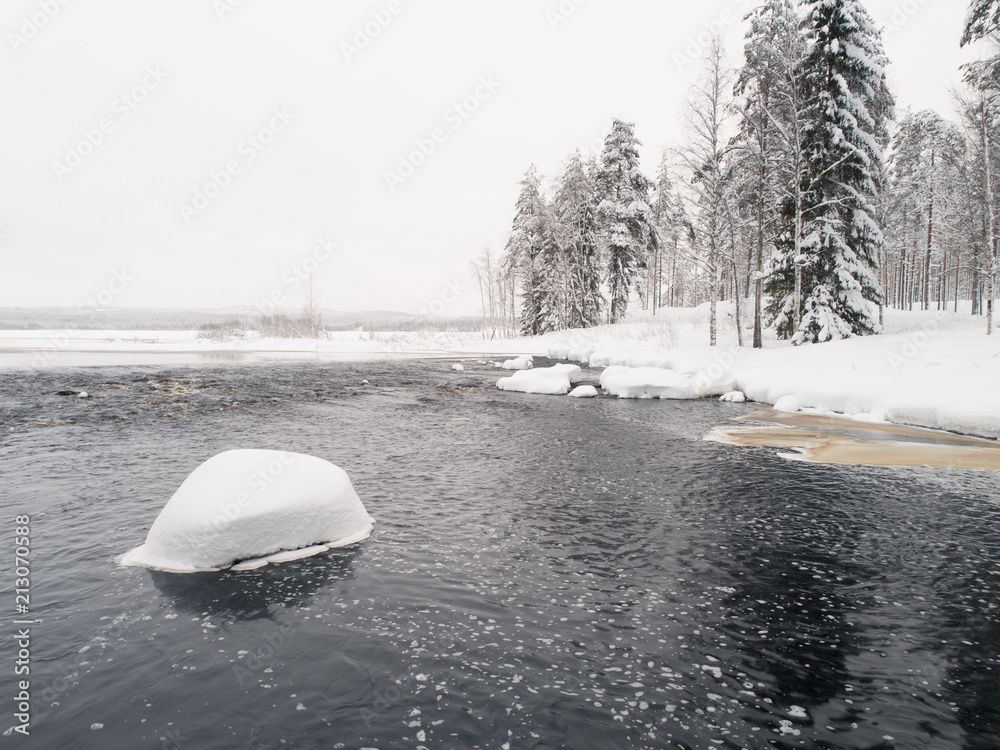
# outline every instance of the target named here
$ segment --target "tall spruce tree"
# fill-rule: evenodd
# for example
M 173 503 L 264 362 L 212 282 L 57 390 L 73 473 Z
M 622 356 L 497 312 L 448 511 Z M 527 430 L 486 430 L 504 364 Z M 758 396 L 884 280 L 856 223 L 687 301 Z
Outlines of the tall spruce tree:
M 803 49 L 794 0 L 768 0 L 748 14 L 746 20 L 749 25 L 744 46 L 744 64 L 738 73 L 734 92 L 739 99 L 740 123 L 739 134 L 734 141 L 739 174 L 737 192 L 741 210 L 751 215 L 754 226 L 753 253 L 750 265 L 753 270 L 754 314 L 753 347 L 762 347 L 763 272 L 767 251 L 775 245 L 779 234 L 788 229 L 777 209 L 790 194 L 788 187 L 791 161 L 786 158 L 794 141 L 796 108 L 794 72 L 789 76 L 789 67 L 797 65 Z
M 600 253 L 594 187 L 586 172 L 580 153 L 576 150 L 567 162 L 553 206 L 567 276 L 564 326 L 572 328 L 589 327 L 599 324 L 602 307 Z
M 612 323 L 620 321 L 627 309 L 630 290 L 640 271 L 646 267 L 651 249 L 659 239 L 651 222 L 652 211 L 649 202 L 650 181 L 640 170 L 638 148 L 640 144 L 634 134 L 634 124 L 615 119 L 601 154 L 597 176 L 597 190 L 600 201 L 598 208 L 603 240 L 607 253 L 607 279 L 610 295 L 609 319 Z
M 881 303 L 882 294 L 876 270 L 884 235 L 876 220 L 876 202 L 880 193 L 884 146 L 888 139 L 888 124 L 894 103 L 885 79 L 886 60 L 879 31 L 865 8 L 856 0 L 807 0 L 804 27 L 811 47 L 803 62 L 803 78 L 809 115 L 803 141 L 810 179 L 805 198 L 803 256 L 803 314 L 794 338 L 796 343 L 821 341 L 874 333 L 879 329 L 875 306 Z
M 550 206 L 543 205 L 539 226 L 539 246 L 535 264 L 537 319 L 533 332 L 539 334 L 567 328 L 568 288 L 569 276 L 566 257 L 559 242 L 556 222 Z
M 543 310 L 545 306 L 541 258 L 543 247 L 543 234 L 546 228 L 546 206 L 540 190 L 540 181 L 534 166 L 530 166 L 521 181 L 521 189 L 516 205 L 511 234 L 506 245 L 507 264 L 516 271 L 520 286 L 522 302 L 520 319 L 522 334 L 535 336 L 543 331 Z

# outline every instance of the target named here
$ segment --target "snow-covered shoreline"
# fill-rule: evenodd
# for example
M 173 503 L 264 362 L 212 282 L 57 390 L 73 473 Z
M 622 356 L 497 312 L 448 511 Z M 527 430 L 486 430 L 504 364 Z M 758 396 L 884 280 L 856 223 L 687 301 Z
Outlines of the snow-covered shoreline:
M 689 343 L 694 332 L 664 323 L 684 345 L 663 348 L 651 336 L 623 338 L 608 330 L 578 331 L 550 335 L 549 356 L 587 362 L 591 367 L 660 368 L 688 377 L 697 397 L 721 396 L 731 391 L 742 391 L 748 400 L 816 413 L 838 414 L 869 422 L 891 422 L 996 439 L 1000 437 L 1000 336 L 987 337 L 981 319 L 954 313 L 888 311 L 884 335 L 797 347 L 771 340 L 760 350 L 734 345 L 731 341 L 714 348 Z

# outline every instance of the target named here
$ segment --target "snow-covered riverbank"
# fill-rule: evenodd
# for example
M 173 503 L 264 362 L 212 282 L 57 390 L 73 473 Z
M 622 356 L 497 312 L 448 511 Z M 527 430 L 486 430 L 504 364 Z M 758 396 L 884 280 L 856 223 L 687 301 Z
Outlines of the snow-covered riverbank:
M 983 319 L 954 313 L 888 311 L 884 335 L 799 347 L 771 340 L 760 350 L 736 346 L 730 330 L 720 339 L 721 345 L 714 348 L 692 343 L 707 330 L 697 328 L 698 316 L 681 317 L 670 311 L 658 321 L 644 320 L 611 327 L 549 335 L 548 354 L 554 358 L 588 362 L 591 367 L 664 368 L 688 377 L 697 397 L 720 396 L 728 391 L 741 390 L 749 400 L 822 413 L 837 413 L 868 421 L 887 421 L 1000 439 L 1000 334 L 987 338 Z M 616 369 L 617 379 L 628 373 Z M 631 395 L 642 391 L 633 384 Z

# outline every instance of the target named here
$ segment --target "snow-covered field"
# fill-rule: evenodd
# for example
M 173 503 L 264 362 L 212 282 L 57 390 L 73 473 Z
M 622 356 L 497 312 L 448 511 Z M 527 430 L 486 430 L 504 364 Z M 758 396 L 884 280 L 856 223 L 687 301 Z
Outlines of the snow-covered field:
M 525 353 L 545 355 L 545 344 L 521 339 L 490 338 L 478 333 L 464 332 L 395 332 L 375 333 L 360 331 L 331 332 L 323 339 L 286 339 L 261 337 L 253 334 L 221 340 L 206 338 L 197 331 L 139 331 L 35 330 L 21 331 L 0 331 L 0 354 L 33 352 L 31 366 L 58 364 L 62 353 L 166 354 L 208 354 L 212 353 L 279 354 L 303 355 L 310 354 L 355 355 L 358 360 L 370 355 L 391 354 L 461 355 L 466 354 L 512 355 Z
M 824 413 L 838 413 L 869 421 L 888 421 L 1000 439 L 1000 332 L 987 338 L 983 318 L 961 313 L 887 311 L 884 335 L 802 347 L 768 339 L 763 350 L 750 349 L 748 332 L 739 348 L 732 305 L 722 304 L 719 310 L 719 346 L 708 347 L 707 307 L 660 310 L 655 317 L 643 312 L 618 325 L 554 333 L 534 338 L 493 339 L 477 333 L 430 332 L 368 333 L 360 331 L 332 333 L 322 340 L 258 338 L 253 335 L 221 342 L 200 337 L 197 332 L 117 331 L 0 331 L 0 363 L 5 353 L 29 354 L 33 367 L 59 363 L 62 353 L 97 352 L 125 354 L 178 353 L 209 354 L 341 355 L 357 359 L 387 355 L 512 358 L 510 370 L 520 355 L 548 356 L 600 368 L 615 367 L 605 378 L 605 388 L 622 397 L 711 397 L 739 391 L 752 401 Z M 505 381 L 519 390 L 565 392 L 562 385 L 536 388 L 525 382 Z

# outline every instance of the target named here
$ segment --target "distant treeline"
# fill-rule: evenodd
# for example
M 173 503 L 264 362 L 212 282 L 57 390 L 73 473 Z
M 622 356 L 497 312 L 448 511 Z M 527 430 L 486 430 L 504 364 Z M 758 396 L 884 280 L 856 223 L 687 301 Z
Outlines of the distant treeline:
M 254 330 L 264 335 L 302 336 L 310 323 L 300 316 L 288 315 L 261 316 L 257 311 L 236 312 L 221 310 L 125 308 L 97 310 L 78 308 L 0 308 L 0 330 L 198 330 L 209 336 L 238 335 Z M 323 310 L 321 317 L 321 330 L 328 331 L 360 330 L 377 332 L 426 330 L 445 331 L 479 331 L 484 323 L 480 317 L 445 318 L 423 316 L 393 311 L 370 311 L 351 313 Z

